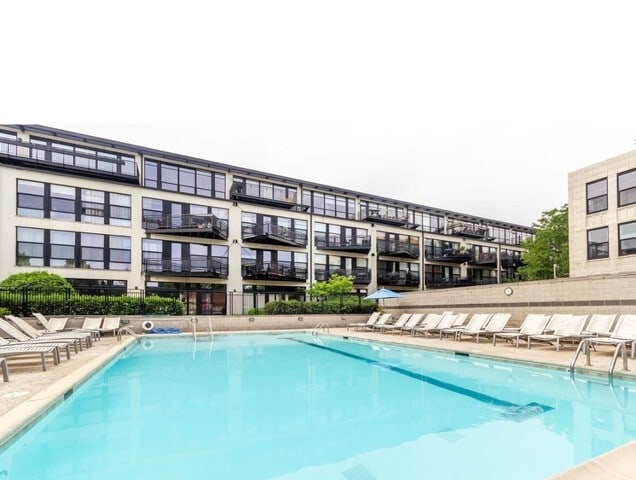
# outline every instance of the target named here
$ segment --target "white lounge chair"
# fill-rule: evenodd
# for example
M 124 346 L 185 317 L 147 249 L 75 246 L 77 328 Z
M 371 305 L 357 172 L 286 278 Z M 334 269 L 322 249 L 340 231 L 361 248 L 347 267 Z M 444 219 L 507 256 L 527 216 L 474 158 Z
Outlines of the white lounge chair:
M 412 329 L 419 325 L 425 317 L 425 314 L 421 313 L 412 314 L 408 321 L 401 327 L 397 331 L 401 334 L 405 331 L 412 331 Z
M 556 350 L 560 351 L 561 342 L 568 341 L 580 341 L 582 330 L 589 315 L 554 314 L 545 330 L 548 331 L 554 327 L 552 333 L 547 333 L 527 336 L 528 349 L 530 349 L 532 341 L 545 342 L 551 344 L 556 343 Z
M 488 313 L 475 313 L 471 317 L 465 325 L 455 326 L 441 330 L 440 335 L 441 338 L 448 335 L 453 335 L 457 340 L 457 336 L 460 331 L 465 331 L 469 332 L 481 330 L 488 321 L 492 315 Z
M 433 329 L 438 327 L 444 318 L 447 324 L 445 328 L 449 328 L 455 320 L 455 316 L 451 314 L 443 315 L 445 314 L 429 314 L 424 321 L 421 326 L 415 327 L 412 331 L 412 336 L 416 336 L 418 332 L 419 333 L 423 333 L 426 337 L 429 331 Z
M 101 333 L 105 333 L 112 332 L 113 336 L 117 335 L 117 331 L 120 327 L 121 323 L 121 317 L 105 317 L 103 321 L 102 325 L 99 330 Z
M 383 333 L 389 331 L 392 333 L 397 330 L 398 331 L 404 326 L 411 317 L 411 313 L 402 313 L 396 322 L 392 324 L 385 324 L 380 327 L 380 331 Z
M 609 337 L 612 331 L 612 327 L 616 318 L 616 314 L 593 314 L 587 325 L 581 333 L 583 336 L 592 337 L 603 337 L 601 336 Z
M 622 314 L 619 318 L 610 336 L 608 337 L 592 337 L 585 339 L 590 346 L 601 345 L 611 345 L 616 346 L 619 344 L 624 344 L 631 347 L 631 352 L 632 360 L 636 355 L 635 349 L 636 345 L 636 315 L 632 314 Z
M 57 346 L 42 344 L 34 344 L 12 343 L 3 338 L 0 338 L 0 358 L 4 359 L 5 357 L 30 356 L 39 356 L 40 358 L 43 372 L 47 370 L 46 354 L 51 354 L 52 356 L 54 365 L 60 364 L 59 350 Z M 5 377 L 5 381 L 8 381 L 8 369 Z M 6 366 L 6 362 L 3 368 L 3 377 Z
M 69 341 L 53 339 L 39 339 L 41 338 L 34 339 L 10 323 L 6 319 L 2 318 L 0 321 L 0 330 L 14 340 L 19 345 L 25 346 L 32 345 L 38 345 L 40 346 L 45 345 L 57 347 L 57 357 L 59 362 L 60 357 L 59 352 L 60 349 L 65 349 L 67 358 L 71 359 L 70 345 L 75 343 L 73 341 Z M 11 343 L 11 345 L 15 345 L 16 343 Z
M 366 322 L 357 322 L 351 323 L 346 326 L 348 331 L 350 327 L 355 330 L 362 329 L 370 327 L 377 321 L 380 316 L 381 312 L 377 311 L 373 311 Z
M 380 330 L 383 326 L 388 325 L 390 324 L 390 320 L 393 318 L 392 314 L 388 313 L 387 313 L 381 315 L 377 322 L 373 324 L 370 328 L 373 330 Z
M 461 341 L 463 336 L 472 336 L 476 338 L 476 343 L 479 343 L 480 336 L 482 337 L 490 337 L 497 333 L 505 331 L 506 326 L 511 317 L 510 313 L 499 312 L 492 315 L 483 328 L 474 330 L 464 329 L 457 332 L 457 340 Z
M 56 341 L 62 341 L 72 343 L 77 354 L 77 350 L 82 350 L 82 341 L 88 347 L 92 346 L 91 337 L 90 333 L 84 332 L 77 333 L 67 332 L 48 332 L 45 330 L 38 330 L 21 318 L 13 315 L 7 315 L 6 318 L 10 320 L 15 325 L 26 334 L 33 339 L 37 340 Z
M 544 333 L 551 316 L 542 314 L 528 314 L 517 331 L 507 331 L 493 334 L 493 345 L 496 345 L 497 338 L 509 340 L 515 340 L 515 345 L 518 349 L 520 339 L 525 339 L 529 335 L 535 335 Z

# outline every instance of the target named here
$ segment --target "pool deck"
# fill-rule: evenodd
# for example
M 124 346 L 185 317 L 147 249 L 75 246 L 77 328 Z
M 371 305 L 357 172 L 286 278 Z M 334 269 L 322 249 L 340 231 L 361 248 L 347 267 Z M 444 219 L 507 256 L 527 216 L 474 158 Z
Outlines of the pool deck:
M 58 366 L 49 361 L 47 371 L 42 371 L 39 361 L 9 359 L 10 382 L 0 383 L 0 446 L 18 434 L 23 425 L 32 423 L 43 414 L 61 401 L 86 379 L 136 341 L 131 336 L 124 336 L 121 342 L 110 336 L 105 336 L 91 348 L 72 355 L 70 360 L 64 358 Z M 524 342 L 517 349 L 514 344 L 503 342 L 493 346 L 491 340 L 485 339 L 477 343 L 471 338 L 459 342 L 449 338 L 403 335 L 377 332 L 348 330 L 344 328 L 333 328 L 326 334 L 335 336 L 377 341 L 455 352 L 489 358 L 536 364 L 563 370 L 568 368 L 574 353 L 573 347 L 564 347 L 558 353 L 553 345 L 534 344 L 529 350 Z M 620 480 L 635 478 L 633 459 L 636 454 L 636 441 L 591 460 L 572 469 L 552 477 L 553 480 L 588 479 Z M 585 356 L 581 355 L 577 363 L 577 371 L 606 376 L 613 352 L 612 347 L 599 347 L 598 352 L 592 352 L 592 367 L 585 367 Z M 614 376 L 636 379 L 636 371 L 622 371 L 622 361 L 618 360 Z M 636 361 L 629 358 L 629 368 L 636 370 Z

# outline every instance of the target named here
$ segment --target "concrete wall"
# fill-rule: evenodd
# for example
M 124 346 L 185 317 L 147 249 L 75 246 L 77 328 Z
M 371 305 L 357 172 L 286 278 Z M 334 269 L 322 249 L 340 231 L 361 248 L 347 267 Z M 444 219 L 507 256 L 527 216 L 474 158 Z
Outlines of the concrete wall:
M 636 274 L 619 276 L 574 278 L 529 282 L 508 283 L 496 285 L 438 290 L 432 290 L 404 294 L 401 298 L 394 300 L 385 300 L 384 309 L 397 315 L 403 312 L 439 312 L 445 310 L 470 313 L 489 312 L 512 312 L 511 325 L 519 324 L 528 313 L 573 313 L 584 314 L 605 313 L 636 313 Z M 507 287 L 512 290 L 510 294 L 506 294 Z

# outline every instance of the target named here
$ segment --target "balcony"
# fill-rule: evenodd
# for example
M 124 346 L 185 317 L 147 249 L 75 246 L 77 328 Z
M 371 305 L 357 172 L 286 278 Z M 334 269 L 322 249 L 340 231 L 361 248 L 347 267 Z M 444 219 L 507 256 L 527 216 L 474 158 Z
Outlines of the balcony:
M 419 246 L 407 242 L 379 240 L 378 239 L 377 244 L 378 255 L 382 255 L 416 259 L 420 257 Z
M 455 263 L 463 263 L 472 261 L 472 253 L 470 250 L 452 249 L 430 248 L 426 248 L 425 253 L 427 260 Z
M 343 269 L 320 269 L 316 268 L 314 273 L 316 281 L 326 281 L 330 279 L 333 274 L 351 277 L 353 280 L 354 284 L 363 284 L 368 285 L 371 281 L 371 270 L 366 268 L 355 268 L 347 270 Z
M 242 265 L 242 275 L 244 279 L 279 281 L 284 281 L 303 282 L 307 280 L 307 263 L 302 263 L 280 262 L 276 263 L 270 262 L 268 263 L 256 263 L 254 264 L 246 263 Z
M 227 258 L 223 257 L 212 257 L 195 256 L 176 259 L 145 259 L 143 262 L 143 269 L 146 274 L 157 274 L 175 276 L 190 276 L 214 278 L 227 278 L 228 274 Z
M 366 221 L 412 229 L 416 229 L 419 225 L 409 222 L 407 216 L 399 217 L 388 214 L 385 212 L 373 209 L 362 209 L 360 212 L 360 219 Z
M 306 230 L 297 229 L 270 224 L 262 225 L 242 223 L 242 237 L 243 241 L 255 243 L 281 245 L 295 247 L 306 247 L 307 241 L 307 234 Z
M 148 232 L 195 237 L 200 237 L 216 239 L 227 240 L 228 236 L 228 220 L 219 218 L 213 215 L 200 215 L 189 214 L 183 215 L 147 216 L 143 218 L 143 227 Z
M 378 272 L 378 284 L 384 286 L 388 285 L 411 286 L 418 287 L 420 278 L 419 273 L 415 272 L 410 272 L 401 270 L 398 272 Z
M 77 154 L 70 150 L 52 147 L 47 145 L 33 144 L 3 138 L 0 142 L 0 163 L 33 167 L 66 174 L 77 174 L 90 177 L 111 180 L 139 185 L 139 178 L 136 164 L 133 159 L 110 158 L 88 153 Z
M 330 236 L 326 238 L 315 237 L 315 245 L 317 249 L 336 251 L 340 251 L 362 253 L 369 253 L 371 245 L 371 240 L 369 237 L 365 237 L 353 239 L 346 239 L 339 236 Z
M 483 253 L 476 253 L 471 263 L 478 265 L 485 266 L 490 266 L 495 267 L 497 264 L 497 257 L 496 253 L 487 253 L 481 252 Z
M 296 201 L 296 195 L 285 197 L 275 197 L 273 193 L 271 197 L 265 197 L 260 195 L 259 192 L 249 192 L 245 190 L 245 184 L 241 182 L 234 182 L 230 189 L 230 197 L 232 200 L 255 204 L 264 205 L 278 208 L 300 210 L 304 211 L 308 208 L 297 204 Z
M 425 278 L 425 284 L 426 288 L 434 289 L 435 288 L 451 288 L 473 286 L 480 285 L 495 284 L 497 283 L 496 278 L 490 278 L 476 279 L 464 277 L 465 278 L 454 277 L 450 278 L 433 276 L 435 277 L 427 276 Z
M 489 237 L 488 228 L 484 226 L 477 226 L 470 224 L 456 223 L 458 222 L 453 223 L 451 222 L 448 226 L 447 230 L 448 234 L 456 236 L 468 237 L 477 239 L 486 240 L 493 240 L 495 237 Z
M 501 258 L 501 266 L 504 268 L 517 268 L 521 266 L 522 264 L 520 256 L 502 255 Z

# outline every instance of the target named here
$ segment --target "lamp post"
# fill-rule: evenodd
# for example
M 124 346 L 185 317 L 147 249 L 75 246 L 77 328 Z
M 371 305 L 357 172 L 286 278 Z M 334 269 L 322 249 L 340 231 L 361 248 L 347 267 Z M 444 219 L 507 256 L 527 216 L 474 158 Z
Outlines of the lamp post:
M 556 279 L 557 277 L 557 271 L 558 265 L 555 263 L 553 263 L 553 278 Z

